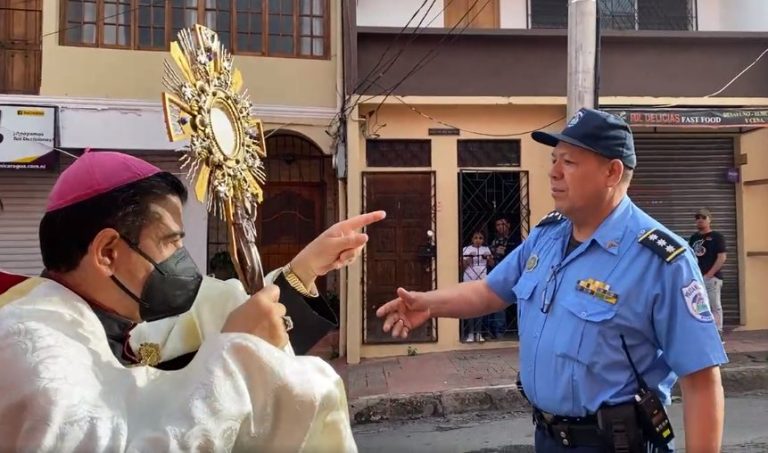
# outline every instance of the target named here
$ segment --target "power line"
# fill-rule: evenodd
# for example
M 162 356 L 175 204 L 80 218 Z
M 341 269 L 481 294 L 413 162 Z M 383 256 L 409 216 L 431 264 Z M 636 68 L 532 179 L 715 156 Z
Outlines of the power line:
M 357 85 L 353 90 L 354 93 L 361 88 L 363 83 L 367 82 L 367 79 L 372 76 L 375 71 L 378 70 L 385 57 L 394 45 L 403 34 L 410 24 L 416 17 L 429 0 L 424 0 L 417 10 L 413 14 L 392 40 L 382 53 L 378 61 L 371 68 L 368 73 Z M 417 25 L 416 30 L 419 26 L 434 5 L 435 0 L 433 0 L 427 11 L 425 12 L 421 22 Z
M 489 4 L 491 0 L 486 0 L 481 9 L 480 8 L 472 19 L 467 21 L 463 28 L 456 34 L 451 34 L 461 22 L 465 20 L 472 10 L 476 7 L 480 0 L 474 0 L 473 4 L 467 8 L 466 12 L 460 17 L 447 34 L 442 37 L 438 44 L 428 51 L 417 64 L 386 92 L 384 99 L 380 102 L 375 111 L 376 115 L 383 104 L 390 95 L 411 76 L 422 69 L 437 56 L 446 39 L 452 38 L 452 42 L 465 31 L 469 28 L 469 26 Z
M 410 38 L 394 57 L 389 61 L 386 68 L 378 74 L 376 78 L 370 82 L 367 86 L 359 91 L 365 91 L 371 88 L 372 84 L 379 80 L 382 77 L 390 70 L 405 51 L 419 36 L 419 28 L 426 28 L 432 25 L 437 18 L 443 16 L 443 14 L 446 10 L 455 0 L 448 0 L 440 11 L 429 21 L 425 27 L 420 27 L 426 17 L 427 12 L 414 30 L 410 33 Z M 429 6 L 430 11 L 435 2 L 434 2 Z M 355 90 L 356 93 L 360 87 L 359 86 Z
M 712 98 L 722 93 L 740 78 L 757 64 L 768 52 L 768 48 L 765 48 L 761 54 L 727 83 L 720 89 L 710 94 L 702 97 L 707 98 Z M 673 103 L 654 107 L 659 108 L 667 108 L 681 105 Z
M 461 127 L 451 123 L 441 120 L 423 112 L 405 101 L 399 96 L 395 95 L 391 96 L 415 113 L 427 119 L 444 126 L 472 134 L 486 137 L 499 138 L 523 136 L 549 127 L 565 119 L 564 115 L 548 123 L 537 128 L 521 132 L 503 133 L 493 133 L 481 132 Z
M 424 7 L 429 0 L 424 0 L 417 10 L 413 14 L 392 40 L 382 53 L 378 60 L 371 68 L 366 76 L 360 80 L 356 86 L 351 90 L 356 93 L 368 80 L 379 67 L 392 47 L 404 33 L 404 32 Z M 331 129 L 336 121 L 345 116 L 356 106 L 356 104 L 345 108 L 341 108 L 331 120 L 326 129 Z M 432 0 L 432 2 L 422 18 L 417 25 L 412 34 L 416 32 L 423 22 L 424 19 L 435 4 L 436 0 Z M 383 75 L 391 66 L 391 60 L 386 63 L 390 64 L 372 83 Z M 399 56 L 399 53 L 394 58 L 395 61 Z M 365 89 L 370 88 L 370 83 Z M 435 20 L 433 19 L 430 23 Z
M 445 2 L 443 8 L 429 21 L 425 27 L 421 27 L 424 21 L 436 2 L 436 0 L 433 0 L 416 26 L 411 32 L 408 40 L 392 58 L 385 63 L 386 67 L 377 75 L 375 79 L 369 80 L 374 73 L 380 66 L 388 52 L 403 34 L 415 17 L 417 16 L 428 0 L 425 0 L 422 4 L 401 29 L 384 51 L 377 62 L 369 71 L 364 78 L 362 78 L 352 90 L 352 93 L 367 90 L 389 71 L 404 52 L 408 46 L 414 42 L 418 37 L 419 28 L 429 27 L 439 17 L 441 17 L 445 11 L 455 0 L 449 0 Z M 341 117 L 348 115 L 360 102 L 359 97 L 355 102 L 345 108 L 340 110 L 329 123 L 327 129 L 331 129 L 336 121 Z M 363 84 L 367 84 L 364 88 Z

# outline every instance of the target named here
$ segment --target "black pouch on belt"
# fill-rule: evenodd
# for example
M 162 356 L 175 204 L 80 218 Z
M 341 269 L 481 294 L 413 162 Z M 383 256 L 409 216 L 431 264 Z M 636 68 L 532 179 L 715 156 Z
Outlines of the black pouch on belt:
M 605 439 L 605 442 L 608 447 L 608 453 L 645 453 L 645 444 L 643 435 L 638 422 L 634 403 L 630 402 L 622 405 L 601 407 L 597 412 L 597 418 L 598 426 Z

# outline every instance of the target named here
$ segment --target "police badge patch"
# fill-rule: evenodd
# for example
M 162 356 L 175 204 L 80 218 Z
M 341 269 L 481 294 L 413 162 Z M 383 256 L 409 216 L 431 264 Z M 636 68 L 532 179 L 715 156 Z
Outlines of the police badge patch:
M 534 270 L 537 267 L 538 263 L 538 256 L 534 254 L 533 253 L 528 259 L 526 263 L 526 272 L 530 272 Z
M 692 280 L 690 284 L 683 288 L 682 291 L 687 308 L 691 315 L 699 321 L 708 323 L 713 321 L 713 315 L 710 309 L 707 294 L 702 285 L 697 280 Z

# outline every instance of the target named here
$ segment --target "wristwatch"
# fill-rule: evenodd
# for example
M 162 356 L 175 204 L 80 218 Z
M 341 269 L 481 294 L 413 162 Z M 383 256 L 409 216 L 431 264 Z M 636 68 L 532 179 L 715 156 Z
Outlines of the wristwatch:
M 316 298 L 319 297 L 319 293 L 315 284 L 313 283 L 310 289 L 307 289 L 302 282 L 294 272 L 289 262 L 288 264 L 282 268 L 282 272 L 286 280 L 291 286 L 293 288 L 302 295 L 306 297 Z

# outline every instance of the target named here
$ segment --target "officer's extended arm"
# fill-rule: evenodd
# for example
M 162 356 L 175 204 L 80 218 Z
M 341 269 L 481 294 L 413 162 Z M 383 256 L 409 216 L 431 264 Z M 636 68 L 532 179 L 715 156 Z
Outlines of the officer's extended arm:
M 704 369 L 680 378 L 684 409 L 685 443 L 686 450 L 691 452 L 714 453 L 719 452 L 722 440 L 724 417 L 724 394 L 721 381 L 720 368 L 716 366 Z
M 698 275 L 698 266 L 691 252 L 686 251 L 676 259 L 663 263 L 661 291 L 653 310 L 654 329 L 666 362 L 680 378 L 684 407 L 686 450 L 693 452 L 718 452 L 722 438 L 724 415 L 724 399 L 719 366 L 728 361 L 718 333 L 713 321 L 713 315 L 707 303 L 707 295 L 703 283 Z
M 505 309 L 508 305 L 489 287 L 485 280 L 464 283 L 451 287 L 419 294 L 419 304 L 429 308 L 432 317 L 467 318 L 478 317 Z

